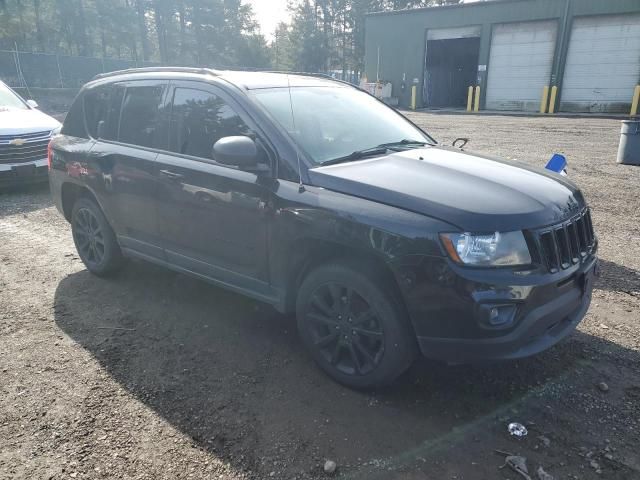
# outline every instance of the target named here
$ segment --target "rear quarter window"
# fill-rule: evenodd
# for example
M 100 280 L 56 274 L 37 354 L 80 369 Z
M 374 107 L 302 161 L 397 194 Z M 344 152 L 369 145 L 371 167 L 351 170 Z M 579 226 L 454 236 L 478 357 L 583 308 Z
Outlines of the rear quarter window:
M 100 87 L 89 90 L 85 95 L 84 104 L 84 108 L 87 128 L 90 135 L 94 138 L 98 138 L 98 123 L 101 121 L 106 121 L 108 112 L 109 99 L 111 91 L 111 85 L 108 86 Z
M 88 138 L 83 117 L 83 95 L 78 95 L 72 104 L 69 111 L 66 116 L 63 125 L 61 133 L 65 135 L 81 138 Z

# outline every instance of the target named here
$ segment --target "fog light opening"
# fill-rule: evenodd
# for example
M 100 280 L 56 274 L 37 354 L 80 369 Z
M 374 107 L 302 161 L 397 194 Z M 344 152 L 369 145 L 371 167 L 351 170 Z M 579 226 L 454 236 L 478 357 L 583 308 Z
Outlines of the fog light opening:
M 490 328 L 502 328 L 512 325 L 516 311 L 516 305 L 511 304 L 503 305 L 487 304 L 480 306 L 480 320 L 483 326 Z

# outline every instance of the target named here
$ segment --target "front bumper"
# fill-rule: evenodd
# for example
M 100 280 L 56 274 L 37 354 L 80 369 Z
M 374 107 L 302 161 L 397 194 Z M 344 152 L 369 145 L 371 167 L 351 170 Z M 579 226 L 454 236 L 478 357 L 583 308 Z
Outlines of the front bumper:
M 517 281 L 500 272 L 489 272 L 484 278 L 482 272 L 468 273 L 442 262 L 436 278 L 439 286 L 435 286 L 432 281 L 428 287 L 424 285 L 403 292 L 416 334 L 417 342 L 423 356 L 451 363 L 467 363 L 485 360 L 499 360 L 523 358 L 537 354 L 553 346 L 572 333 L 585 315 L 590 305 L 594 280 L 598 273 L 597 258 L 593 255 L 569 271 L 553 275 L 532 275 Z M 503 325 L 493 327 L 483 322 L 486 305 L 512 306 L 514 313 L 511 320 Z
M 47 182 L 48 178 L 48 160 L 45 158 L 40 160 L 18 163 L 0 164 L 0 187 L 24 185 Z

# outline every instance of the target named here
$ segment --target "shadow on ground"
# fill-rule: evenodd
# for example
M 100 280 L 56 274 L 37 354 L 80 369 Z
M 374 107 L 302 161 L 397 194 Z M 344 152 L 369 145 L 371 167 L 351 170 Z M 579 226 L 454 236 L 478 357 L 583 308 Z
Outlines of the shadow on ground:
M 0 218 L 17 214 L 25 214 L 45 208 L 47 208 L 53 205 L 50 194 L 48 183 L 40 183 L 32 185 L 4 187 L 0 188 L 0 205 L 3 205 L 0 209 Z
M 640 297 L 640 272 L 636 270 L 608 261 L 600 259 L 601 274 L 600 278 L 596 284 L 596 288 L 614 292 L 622 292 Z
M 517 404 L 540 395 L 553 397 L 538 402 L 523 420 L 548 413 L 550 402 L 561 401 L 562 390 L 549 391 L 548 384 L 577 383 L 575 375 L 591 357 L 588 335 L 576 333 L 572 340 L 536 358 L 491 366 L 475 367 L 467 366 L 449 367 L 425 361 L 418 362 L 393 388 L 376 392 L 354 392 L 333 383 L 317 369 L 298 342 L 294 322 L 264 305 L 186 277 L 145 264 L 131 263 L 117 278 L 103 281 L 82 270 L 62 280 L 55 293 L 55 320 L 59 327 L 92 355 L 128 391 L 194 440 L 194 444 L 242 469 L 250 469 L 261 478 L 276 470 L 279 478 L 318 474 L 324 458 L 337 458 L 343 472 L 356 476 L 372 466 L 383 472 L 388 458 L 399 464 L 420 460 L 427 463 L 425 449 L 467 441 L 467 455 L 479 449 L 508 448 L 494 438 L 510 441 L 505 433 L 507 419 L 520 416 Z M 467 430 L 480 422 L 491 424 L 488 433 Z M 610 343 L 609 347 L 617 352 L 622 348 Z M 441 465 L 440 473 L 450 474 Z

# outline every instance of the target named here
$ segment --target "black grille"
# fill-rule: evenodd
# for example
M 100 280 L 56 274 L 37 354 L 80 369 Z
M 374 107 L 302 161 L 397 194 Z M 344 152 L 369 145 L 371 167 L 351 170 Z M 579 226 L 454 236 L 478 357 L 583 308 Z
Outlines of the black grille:
M 0 164 L 15 163 L 24 163 L 47 158 L 47 148 L 51 135 L 50 131 L 11 135 L 0 135 Z
M 551 273 L 566 269 L 575 264 L 579 263 L 592 252 L 595 242 L 595 236 L 591 219 L 590 211 L 587 209 L 578 216 L 565 223 L 541 230 L 538 233 L 542 261 Z

